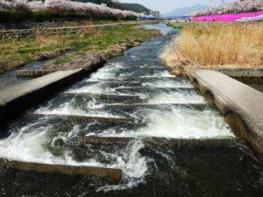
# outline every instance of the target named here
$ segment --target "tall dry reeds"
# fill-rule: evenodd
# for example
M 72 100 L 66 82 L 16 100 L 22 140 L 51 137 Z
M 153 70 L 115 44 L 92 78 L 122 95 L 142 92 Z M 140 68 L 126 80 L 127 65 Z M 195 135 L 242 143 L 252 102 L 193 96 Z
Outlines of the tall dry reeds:
M 253 24 L 193 24 L 185 26 L 179 36 L 175 38 L 169 46 L 167 46 L 161 56 L 162 58 L 168 65 L 173 66 L 191 62 L 192 64 L 206 66 L 228 65 L 249 66 L 263 66 L 263 23 L 255 23 Z

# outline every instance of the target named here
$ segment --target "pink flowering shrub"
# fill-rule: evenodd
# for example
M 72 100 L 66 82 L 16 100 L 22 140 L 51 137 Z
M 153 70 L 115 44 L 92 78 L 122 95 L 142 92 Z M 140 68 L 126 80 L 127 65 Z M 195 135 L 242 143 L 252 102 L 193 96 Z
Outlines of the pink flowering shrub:
M 0 12 L 13 10 L 22 11 L 26 10 L 30 12 L 44 11 L 54 15 L 69 16 L 93 17 L 96 18 L 116 18 L 123 19 L 132 18 L 136 18 L 140 16 L 140 14 L 130 11 L 125 11 L 117 9 L 113 9 L 102 5 L 98 5 L 93 3 L 89 3 L 77 2 L 69 0 L 46 0 L 44 3 L 41 1 L 14 0 L 9 1 L 5 0 L 0 0 Z
M 229 3 L 224 4 L 223 6 L 219 7 L 210 8 L 201 12 L 194 14 L 194 16 L 198 16 L 213 15 L 219 14 L 236 13 L 253 12 L 258 11 L 262 11 L 263 9 L 263 0 L 236 0 L 236 1 Z
M 228 3 L 221 7 L 217 8 L 213 8 L 194 14 L 192 18 L 192 21 L 197 22 L 250 22 L 263 20 L 263 0 L 238 0 L 240 1 L 236 1 L 229 3 Z

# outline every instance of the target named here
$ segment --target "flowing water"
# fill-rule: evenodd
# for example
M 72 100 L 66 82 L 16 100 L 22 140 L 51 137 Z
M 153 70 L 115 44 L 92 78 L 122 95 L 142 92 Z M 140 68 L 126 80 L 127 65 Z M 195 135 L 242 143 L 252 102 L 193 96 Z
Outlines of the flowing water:
M 171 196 L 263 196 L 263 180 L 262 167 L 245 143 L 235 137 L 221 115 L 214 109 L 208 106 L 204 98 L 197 93 L 189 81 L 184 78 L 176 78 L 169 73 L 158 57 L 161 49 L 169 40 L 168 36 L 161 37 L 144 43 L 140 46 L 129 50 L 122 56 L 112 60 L 91 76 L 84 79 L 37 108 L 31 110 L 22 118 L 10 124 L 6 130 L 2 131 L 2 137 L 0 141 L 0 157 L 12 160 L 50 164 L 60 164 L 74 166 L 92 166 L 122 169 L 123 175 L 120 184 L 113 184 L 101 178 L 85 175 L 66 175 L 24 171 L 12 169 L 1 169 L 0 174 L 0 196 Z M 88 143 L 80 144 L 81 139 L 94 136 L 105 141 L 96 146 Z M 170 32 L 169 28 L 162 26 L 166 32 Z

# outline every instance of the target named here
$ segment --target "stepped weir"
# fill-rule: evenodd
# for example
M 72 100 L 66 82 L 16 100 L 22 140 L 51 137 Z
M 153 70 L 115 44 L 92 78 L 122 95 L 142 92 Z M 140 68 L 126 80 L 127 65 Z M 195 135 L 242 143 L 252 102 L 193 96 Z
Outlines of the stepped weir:
M 59 93 L 51 99 L 29 110 L 21 117 L 7 126 L 1 132 L 6 134 L 0 139 L 0 195 L 17 196 L 27 195 L 42 196 L 58 195 L 65 196 L 184 196 L 259 196 L 263 191 L 263 168 L 245 143 L 235 136 L 218 111 L 207 104 L 203 96 L 199 94 L 189 80 L 185 78 L 177 78 L 170 74 L 158 57 L 161 49 L 170 37 L 166 35 L 144 43 L 140 46 L 129 50 L 122 56 L 113 59 L 96 72 Z

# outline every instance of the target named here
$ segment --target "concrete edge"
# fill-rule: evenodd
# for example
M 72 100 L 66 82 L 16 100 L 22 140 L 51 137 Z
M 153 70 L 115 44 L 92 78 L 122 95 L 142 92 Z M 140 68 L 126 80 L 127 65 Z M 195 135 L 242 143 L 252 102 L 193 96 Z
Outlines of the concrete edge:
M 0 159 L 0 169 L 11 169 L 15 170 L 31 172 L 48 173 L 56 174 L 73 175 L 79 175 L 83 176 L 90 175 L 94 175 L 100 177 L 104 177 L 110 180 L 111 182 L 116 183 L 120 182 L 120 181 L 122 177 L 122 170 L 117 168 L 96 167 L 90 166 L 74 166 L 64 165 L 52 164 L 48 164 L 29 162 L 25 162 L 12 160 L 4 159 Z
M 248 77 L 261 78 L 263 77 L 263 68 L 261 67 L 254 67 L 250 68 L 244 67 L 224 68 L 224 67 L 222 68 L 218 67 L 220 68 L 216 68 L 215 71 L 218 71 L 223 73 L 231 77 L 235 78 L 237 77 L 244 78 Z
M 36 78 L 41 77 L 48 74 L 55 72 L 57 71 L 55 70 L 39 70 L 22 69 L 14 71 L 16 72 L 16 76 L 18 77 L 31 78 Z
M 208 103 L 214 105 L 221 113 L 235 134 L 247 142 L 256 154 L 259 159 L 263 160 L 263 94 L 260 92 L 220 72 L 208 70 L 200 70 L 188 75 L 188 77 L 194 85 L 204 96 L 208 101 Z
M 0 127 L 4 126 L 10 121 L 15 119 L 21 115 L 21 113 L 38 104 L 57 94 L 58 91 L 65 88 L 69 86 L 73 83 L 82 79 L 104 65 L 104 61 L 103 63 L 94 64 L 84 68 L 85 69 L 79 69 L 63 71 L 59 71 L 34 79 L 30 80 L 24 83 L 12 86 L 10 88 L 2 90 L 0 96 Z
M 243 68 L 244 67 L 230 68 L 222 68 L 218 67 L 220 68 L 216 69 L 215 70 L 225 74 L 230 77 L 234 78 L 244 83 L 263 83 L 263 68 L 261 67 Z

